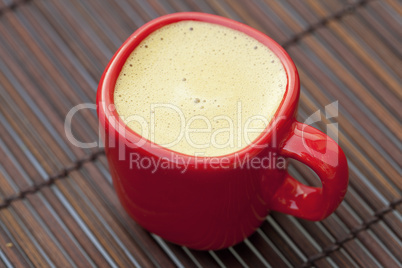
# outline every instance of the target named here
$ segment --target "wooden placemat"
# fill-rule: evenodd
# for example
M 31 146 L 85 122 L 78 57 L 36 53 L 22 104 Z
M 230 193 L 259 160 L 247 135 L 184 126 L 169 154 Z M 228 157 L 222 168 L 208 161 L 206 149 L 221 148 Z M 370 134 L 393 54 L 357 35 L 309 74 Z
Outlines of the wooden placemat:
M 397 0 L 375 1 L 340 0 L 310 1 L 253 0 L 245 1 L 217 0 L 147 0 L 87 0 L 83 1 L 37 0 L 28 1 L 0 0 L 0 267 L 89 267 L 93 266 L 132 267 L 291 267 L 295 266 L 340 267 L 402 267 L 401 137 L 401 96 L 401 69 L 402 7 Z M 69 143 L 64 130 L 64 120 L 69 110 L 79 103 L 94 103 L 97 84 L 104 68 L 115 51 L 129 35 L 144 23 L 161 15 L 178 11 L 200 11 L 228 17 L 247 24 L 267 34 L 283 45 L 297 65 L 301 77 L 302 89 L 298 118 L 303 121 L 316 111 L 321 110 L 321 121 L 313 125 L 334 137 L 339 126 L 339 142 L 348 157 L 350 172 L 350 186 L 344 201 L 333 215 L 321 222 L 311 222 L 272 212 L 258 231 L 239 245 L 220 251 L 195 251 L 169 243 L 144 230 L 128 217 L 120 205 L 113 189 L 103 149 L 81 149 Z M 73 134 L 84 143 L 98 140 L 96 111 L 86 109 L 77 114 L 73 121 Z M 304 183 L 317 186 L 317 180 L 308 168 L 293 160 L 289 173 Z M 338 105 L 340 111 L 336 114 L 324 110 L 329 105 Z

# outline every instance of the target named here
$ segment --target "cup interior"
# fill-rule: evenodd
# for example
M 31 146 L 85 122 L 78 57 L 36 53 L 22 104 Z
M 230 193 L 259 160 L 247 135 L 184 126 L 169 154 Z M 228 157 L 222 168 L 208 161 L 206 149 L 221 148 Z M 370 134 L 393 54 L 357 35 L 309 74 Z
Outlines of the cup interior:
M 238 151 L 231 154 L 217 157 L 227 157 L 233 160 L 236 153 L 238 158 L 246 154 L 253 155 L 257 154 L 259 149 L 255 148 L 264 148 L 261 145 L 267 144 L 272 135 L 272 130 L 280 128 L 289 120 L 295 116 L 299 94 L 299 79 L 296 67 L 291 59 L 284 49 L 276 42 L 268 36 L 249 26 L 227 18 L 209 14 L 193 12 L 185 12 L 166 15 L 153 20 L 136 30 L 121 46 L 110 61 L 104 72 L 99 85 L 97 97 L 97 105 L 99 117 L 103 116 L 105 121 L 103 124 L 114 127 L 117 132 L 123 135 L 123 129 L 125 138 L 129 142 L 137 141 L 144 138 L 127 126 L 119 119 L 119 115 L 116 110 L 109 107 L 114 107 L 114 90 L 116 81 L 124 64 L 131 53 L 141 42 L 145 38 L 154 31 L 169 24 L 181 21 L 190 20 L 218 24 L 244 33 L 255 39 L 270 49 L 281 61 L 287 76 L 287 84 L 284 96 L 273 118 L 265 130 L 252 143 Z M 172 154 L 177 154 L 185 158 L 190 158 L 190 162 L 194 156 L 188 155 L 173 151 L 160 145 L 152 143 L 147 138 L 142 148 L 155 155 L 160 156 L 167 156 Z

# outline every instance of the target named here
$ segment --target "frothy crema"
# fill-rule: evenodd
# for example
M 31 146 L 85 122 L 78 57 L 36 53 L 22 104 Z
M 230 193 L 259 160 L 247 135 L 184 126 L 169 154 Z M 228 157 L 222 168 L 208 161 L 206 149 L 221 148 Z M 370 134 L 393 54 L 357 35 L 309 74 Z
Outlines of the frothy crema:
M 153 32 L 138 45 L 127 59 L 119 75 L 115 86 L 114 99 L 116 110 L 126 124 L 134 131 L 155 143 L 186 155 L 221 156 L 235 152 L 245 147 L 260 135 L 274 115 L 285 93 L 287 82 L 286 72 L 278 57 L 265 46 L 253 38 L 241 32 L 219 25 L 195 21 L 181 21 L 163 27 Z

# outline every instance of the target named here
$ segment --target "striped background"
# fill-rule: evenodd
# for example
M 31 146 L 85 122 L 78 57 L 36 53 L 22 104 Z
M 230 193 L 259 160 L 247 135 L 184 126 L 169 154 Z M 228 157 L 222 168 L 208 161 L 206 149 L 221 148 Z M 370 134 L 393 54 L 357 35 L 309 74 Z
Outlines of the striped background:
M 401 63 L 402 7 L 398 0 L 370 1 L 340 0 L 264 0 L 233 1 L 229 0 L 148 0 L 70 0 L 34 0 L 28 1 L 0 0 L 0 267 L 132 267 L 290 267 L 294 266 L 341 267 L 397 267 L 402 265 L 401 137 L 402 67 Z M 299 120 L 303 120 L 318 109 L 322 110 L 322 121 L 314 126 L 334 136 L 334 122 L 339 124 L 339 142 L 348 157 L 350 172 L 350 186 L 344 202 L 333 215 L 321 222 L 310 222 L 273 212 L 257 232 L 240 244 L 226 250 L 205 252 L 195 251 L 169 243 L 145 231 L 127 216 L 116 198 L 103 151 L 98 149 L 79 149 L 67 140 L 64 130 L 64 118 L 71 107 L 81 103 L 94 103 L 97 84 L 104 68 L 115 51 L 128 36 L 140 26 L 157 16 L 178 11 L 198 11 L 217 14 L 245 23 L 267 34 L 283 45 L 297 65 L 301 77 L 302 91 L 299 109 Z M 97 140 L 97 120 L 94 110 L 85 110 L 74 117 L 73 134 L 83 141 Z M 317 185 L 317 181 L 309 169 L 297 162 L 292 162 L 289 173 L 306 184 Z M 325 118 L 324 107 L 335 101 L 339 103 L 339 116 L 331 118 Z

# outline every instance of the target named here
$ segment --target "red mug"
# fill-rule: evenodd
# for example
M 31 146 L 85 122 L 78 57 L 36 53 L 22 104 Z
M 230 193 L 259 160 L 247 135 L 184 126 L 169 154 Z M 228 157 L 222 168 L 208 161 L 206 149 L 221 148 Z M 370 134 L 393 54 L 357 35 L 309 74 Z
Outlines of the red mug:
M 100 81 L 97 94 L 97 109 L 107 157 L 116 192 L 123 206 L 135 221 L 149 231 L 156 234 L 169 241 L 195 249 L 214 250 L 225 248 L 240 242 L 254 232 L 262 223 L 271 209 L 305 219 L 316 221 L 324 219 L 334 211 L 343 199 L 348 186 L 348 170 L 346 157 L 338 144 L 319 130 L 299 122 L 295 118 L 300 91 L 298 72 L 292 60 L 282 47 L 266 35 L 248 26 L 229 19 L 209 14 L 186 12 L 162 16 L 144 25 L 128 38 L 115 54 L 106 68 Z M 281 61 L 287 74 L 288 82 L 286 92 L 274 118 L 263 133 L 250 145 L 230 155 L 211 158 L 185 155 L 152 143 L 129 128 L 121 121 L 114 107 L 114 86 L 121 69 L 129 55 L 144 38 L 160 27 L 183 20 L 194 20 L 222 25 L 242 32 L 254 38 L 274 52 Z M 307 165 L 319 176 L 323 187 L 312 187 L 304 185 L 290 176 L 285 168 L 251 168 L 239 165 L 239 160 L 248 163 L 262 161 L 269 154 L 272 161 L 287 157 L 295 159 Z M 134 154 L 141 159 L 148 161 L 150 168 L 143 168 L 133 164 L 130 158 Z M 172 168 L 156 168 L 157 161 L 161 161 Z M 225 166 L 217 167 L 216 162 L 225 159 Z

